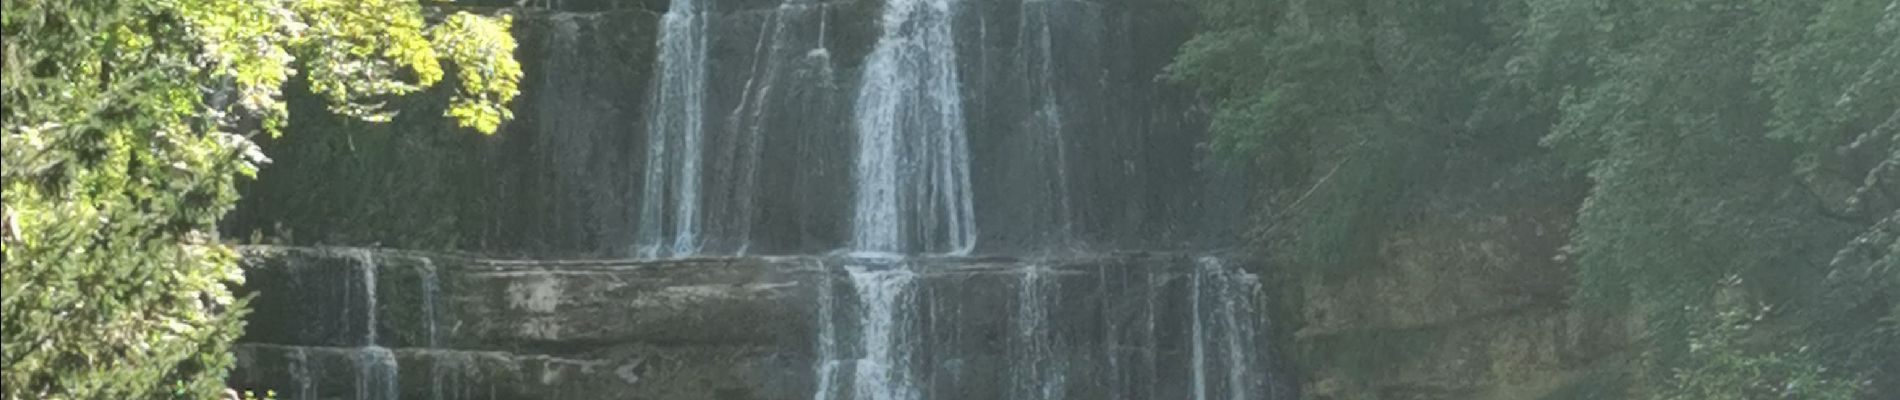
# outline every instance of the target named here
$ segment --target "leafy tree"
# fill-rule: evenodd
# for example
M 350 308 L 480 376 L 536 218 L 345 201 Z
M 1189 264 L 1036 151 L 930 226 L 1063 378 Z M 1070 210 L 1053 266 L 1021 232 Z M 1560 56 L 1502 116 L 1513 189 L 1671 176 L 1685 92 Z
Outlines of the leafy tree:
M 1181 49 L 1169 76 L 1199 89 L 1214 102 L 1214 148 L 1236 159 L 1262 163 L 1275 193 L 1263 239 L 1286 264 L 1324 271 L 1361 263 L 1394 208 L 1417 207 L 1418 198 L 1447 175 L 1471 174 L 1446 165 L 1478 164 L 1478 169 L 1519 169 L 1586 177 L 1588 184 L 1571 238 L 1580 303 L 1639 311 L 1647 320 L 1646 355 L 1662 371 L 1690 371 L 1687 377 L 1658 376 L 1649 384 L 1678 389 L 1747 375 L 1719 375 L 1776 368 L 1784 377 L 1827 369 L 1825 379 L 1875 378 L 1874 393 L 1900 390 L 1900 374 L 1900 350 L 1891 334 L 1900 293 L 1900 125 L 1900 3 L 1892 0 L 1763 1 L 1759 0 L 1541 0 L 1397 1 L 1203 0 L 1203 31 Z M 1766 321 L 1813 328 L 1776 331 L 1815 344 L 1807 357 L 1784 357 L 1791 349 L 1744 346 L 1745 338 L 1712 340 L 1729 313 L 1713 312 L 1722 279 L 1743 276 L 1753 300 L 1784 306 Z M 1707 393 L 1708 398 L 1761 398 L 1759 393 Z
M 1573 241 L 1581 255 L 1578 274 L 1581 299 L 1631 304 L 1647 316 L 1649 355 L 1660 365 L 1711 374 L 1743 371 L 1708 367 L 1722 359 L 1697 356 L 1695 328 L 1720 317 L 1706 312 L 1722 276 L 1739 275 L 1754 283 L 1748 290 L 1767 303 L 1789 306 L 1782 323 L 1816 327 L 1796 335 L 1815 339 L 1824 355 L 1800 362 L 1832 364 L 1840 379 L 1892 375 L 1900 349 L 1865 337 L 1900 289 L 1900 269 L 1895 269 L 1890 221 L 1896 208 L 1891 160 L 1899 154 L 1892 122 L 1900 109 L 1897 83 L 1900 4 L 1882 0 L 1799 2 L 1701 0 L 1672 2 L 1541 0 L 1531 2 L 1550 30 L 1527 35 L 1533 54 L 1562 54 L 1554 47 L 1583 48 L 1584 60 L 1543 59 L 1543 65 L 1588 71 L 1562 86 L 1561 120 L 1544 140 L 1588 173 L 1594 185 L 1581 210 Z M 1761 366 L 1799 367 L 1791 361 Z M 1737 394 L 1734 398 L 1765 398 L 1754 394 Z
M 226 287 L 242 280 L 232 250 L 216 242 L 214 224 L 235 202 L 234 180 L 266 161 L 249 139 L 249 132 L 277 133 L 289 119 L 281 89 L 291 76 L 300 72 L 337 112 L 368 120 L 387 119 L 380 102 L 434 85 L 452 70 L 458 87 L 448 115 L 476 130 L 492 133 L 505 118 L 521 72 L 513 57 L 510 19 L 459 13 L 431 18 L 419 2 L 395 0 L 7 0 L 0 26 L 0 129 L 4 129 L 4 237 L 0 237 L 5 266 L 0 277 L 0 357 L 4 398 L 211 398 L 220 394 L 231 357 L 226 348 L 240 334 L 243 305 Z
M 1321 268 L 1360 264 L 1358 257 L 1375 253 L 1368 245 L 1397 204 L 1435 183 L 1452 157 L 1504 160 L 1519 157 L 1516 150 L 1535 146 L 1535 140 L 1496 116 L 1536 117 L 1515 101 L 1488 89 L 1501 84 L 1500 63 L 1512 30 L 1498 23 L 1517 11 L 1507 4 L 1478 0 L 1424 2 L 1384 0 L 1312 2 L 1290 1 L 1210 0 L 1201 2 L 1203 31 L 1184 45 L 1167 77 L 1194 86 L 1217 105 L 1212 121 L 1214 150 L 1231 160 L 1260 164 L 1269 175 L 1275 212 L 1262 233 L 1264 239 L 1285 245 L 1276 253 L 1294 265 Z

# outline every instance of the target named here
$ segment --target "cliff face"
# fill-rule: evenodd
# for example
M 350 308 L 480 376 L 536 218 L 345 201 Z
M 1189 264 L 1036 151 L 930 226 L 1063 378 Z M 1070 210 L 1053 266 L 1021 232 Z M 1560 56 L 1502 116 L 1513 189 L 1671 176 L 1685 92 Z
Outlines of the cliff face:
M 1233 351 L 1225 337 L 1266 338 L 1220 332 L 1218 312 L 1264 317 L 1267 308 L 1212 300 L 1231 275 L 1203 281 L 1189 259 L 1074 261 L 1053 267 L 1046 292 L 1030 262 L 971 262 L 925 275 L 910 308 L 882 310 L 915 319 L 894 326 L 920 330 L 913 363 L 932 377 L 909 386 L 939 398 L 999 399 L 1064 376 L 1068 398 L 1189 398 L 1210 393 L 1269 399 L 1298 392 L 1312 399 L 1580 399 L 1625 362 L 1624 317 L 1585 313 L 1566 304 L 1571 273 L 1560 255 L 1580 194 L 1543 195 L 1510 177 L 1474 174 L 1419 196 L 1374 233 L 1376 257 L 1343 271 L 1262 268 L 1270 277 L 1285 343 Z M 241 387 L 275 388 L 296 398 L 576 398 L 751 399 L 841 396 L 869 388 L 826 386 L 857 374 L 849 368 L 813 369 L 823 360 L 865 358 L 851 347 L 866 336 L 855 316 L 869 283 L 817 258 L 727 258 L 658 262 L 496 262 L 392 251 L 257 248 L 250 250 L 251 290 L 261 294 L 233 380 Z M 669 1 L 472 1 L 471 5 L 513 6 L 526 74 L 514 121 L 492 137 L 454 130 L 429 98 L 396 105 L 406 111 L 393 125 L 367 125 L 317 117 L 322 105 L 293 97 L 301 118 L 284 139 L 265 144 L 274 159 L 226 225 L 231 236 L 294 244 L 347 244 L 461 250 L 555 258 L 627 256 L 638 241 L 651 142 L 662 19 Z M 1188 6 L 1172 0 L 1030 1 L 958 1 L 956 55 L 969 147 L 978 254 L 1170 248 L 1218 245 L 1243 225 L 1245 182 L 1203 162 L 1204 123 L 1192 95 L 1154 79 L 1194 27 Z M 881 1 L 707 0 L 703 116 L 713 169 L 697 180 L 722 190 L 706 201 L 713 254 L 817 254 L 844 247 L 851 221 L 853 99 L 878 36 Z M 1271 364 L 1298 367 L 1299 389 L 1274 385 Z M 837 354 L 823 355 L 827 325 Z M 1290 350 L 1290 360 L 1277 359 L 1269 347 Z
M 283 392 L 291 399 L 490 398 L 795 399 L 1075 399 L 1286 398 L 1293 392 L 1275 375 L 1259 281 L 1238 262 L 1192 251 L 1220 244 L 1243 224 L 1244 181 L 1205 162 L 1205 124 L 1193 95 L 1155 79 L 1193 28 L 1190 8 L 1175 0 L 1030 1 L 1006 0 L 671 0 L 475 2 L 515 13 L 525 75 L 514 121 L 488 137 L 450 130 L 430 97 L 393 105 L 405 112 L 393 125 L 376 126 L 311 117 L 265 149 L 276 160 L 246 192 L 225 233 L 269 243 L 363 246 L 355 248 L 259 247 L 246 250 L 247 292 L 259 295 L 232 385 Z M 499 258 L 602 259 L 609 261 L 508 261 L 378 249 L 462 250 Z M 321 115 L 321 105 L 297 97 L 298 116 Z M 955 232 L 958 250 L 930 246 L 944 231 Z M 867 237 L 897 243 L 889 248 L 861 246 Z
M 1623 398 L 1606 385 L 1629 365 L 1626 350 L 1631 344 L 1625 316 L 1590 312 L 1568 305 L 1574 272 L 1563 254 L 1580 196 L 1575 184 L 1535 185 L 1522 183 L 1549 179 L 1494 173 L 1467 173 L 1400 205 L 1399 217 L 1388 220 L 1374 238 L 1377 255 L 1345 271 L 1279 272 L 1289 293 L 1280 295 L 1299 327 L 1293 336 L 1306 399 L 1520 399 Z

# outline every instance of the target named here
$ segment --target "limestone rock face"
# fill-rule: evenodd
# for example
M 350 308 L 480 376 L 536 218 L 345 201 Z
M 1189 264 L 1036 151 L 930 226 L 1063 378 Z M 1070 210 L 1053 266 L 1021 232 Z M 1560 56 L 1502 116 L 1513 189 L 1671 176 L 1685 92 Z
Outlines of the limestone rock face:
M 808 371 L 810 336 L 811 280 L 824 278 L 801 260 L 691 260 L 665 263 L 493 261 L 404 252 L 343 248 L 250 247 L 243 250 L 254 314 L 238 353 L 241 365 L 232 377 L 237 386 L 271 389 L 305 399 L 336 397 L 361 399 L 618 398 L 789 398 L 798 396 L 763 396 L 758 393 L 797 393 L 806 382 L 785 371 Z
M 1165 399 L 1208 393 L 1224 398 L 1270 398 L 1291 393 L 1273 367 L 1260 286 L 1252 276 L 1217 257 L 1136 253 L 1035 260 L 960 257 L 895 260 L 824 256 L 703 258 L 660 261 L 597 260 L 575 261 L 500 260 L 394 250 L 253 246 L 241 248 L 254 315 L 238 347 L 239 366 L 231 377 L 234 388 L 278 391 L 286 399 L 779 399 L 852 398 L 853 391 L 884 390 L 926 394 L 933 399 L 999 399 L 1030 393 L 1061 393 L 1070 398 Z M 871 368 L 900 368 L 901 383 L 859 384 Z
M 1576 200 L 1546 187 L 1531 194 L 1494 181 L 1512 178 L 1474 175 L 1435 191 L 1425 203 L 1456 205 L 1408 209 L 1411 217 L 1392 222 L 1378 237 L 1378 254 L 1370 264 L 1337 273 L 1315 272 L 1288 278 L 1297 293 L 1284 295 L 1294 307 L 1299 327 L 1292 335 L 1298 352 L 1305 398 L 1332 400 L 1385 399 L 1582 399 L 1630 365 L 1626 350 L 1631 344 L 1628 315 L 1589 312 L 1569 305 L 1573 268 L 1562 254 L 1575 214 Z

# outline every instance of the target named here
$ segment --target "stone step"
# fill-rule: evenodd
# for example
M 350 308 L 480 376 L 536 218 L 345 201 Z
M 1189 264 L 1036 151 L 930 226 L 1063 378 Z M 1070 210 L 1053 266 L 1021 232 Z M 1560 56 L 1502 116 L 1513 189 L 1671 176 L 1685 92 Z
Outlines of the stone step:
M 684 344 L 748 344 L 803 348 L 812 344 L 819 282 L 828 282 L 840 294 L 851 290 L 841 264 L 881 261 L 809 257 L 710 258 L 643 262 L 611 260 L 591 261 L 489 260 L 437 254 L 354 248 L 248 246 L 241 248 L 248 282 L 237 291 L 251 297 L 252 313 L 243 342 L 307 346 L 352 347 L 368 346 L 495 350 L 615 343 Z M 1024 269 L 1044 263 L 1060 283 L 1074 318 L 1095 318 L 1104 303 L 1095 292 L 1147 275 L 1172 279 L 1189 271 L 1185 257 L 1120 255 L 1039 262 L 1006 259 L 954 258 L 912 260 L 927 298 L 958 299 L 955 312 L 1007 314 Z M 992 334 L 1003 327 L 995 317 L 970 324 L 974 334 Z
M 498 349 L 572 343 L 683 343 L 774 344 L 789 340 L 808 344 L 812 300 L 809 282 L 822 276 L 799 260 L 741 259 L 638 263 L 497 262 L 401 252 L 343 248 L 248 247 L 243 250 L 248 282 L 239 292 L 254 295 L 245 342 L 316 346 L 363 346 Z
M 233 348 L 239 362 L 231 376 L 231 385 L 241 390 L 272 391 L 285 400 L 346 399 L 371 400 L 410 399 L 447 400 L 480 399 L 598 399 L 644 398 L 689 400 L 727 398 L 769 399 L 766 393 L 802 393 L 801 383 L 777 377 L 785 368 L 809 368 L 809 361 L 786 358 L 758 346 L 691 346 L 681 347 L 623 346 L 577 358 L 503 352 L 367 347 L 327 347 L 242 344 Z M 718 363 L 699 362 L 695 360 L 723 360 Z
M 1258 302 L 1235 289 L 1242 279 L 1208 271 L 1196 257 L 1162 254 L 1123 254 L 1031 261 L 1000 258 L 926 258 L 901 261 L 839 257 L 745 257 L 636 262 L 619 260 L 492 260 L 440 254 L 343 248 L 243 247 L 253 313 L 239 352 L 241 365 L 232 378 L 235 387 L 275 389 L 290 399 L 383 399 L 393 390 L 399 398 L 509 398 L 804 399 L 829 382 L 826 392 L 843 396 L 856 389 L 846 383 L 864 379 L 862 366 L 901 363 L 918 377 L 914 388 L 942 399 L 991 399 L 1015 396 L 1032 382 L 1052 382 L 1070 398 L 1180 398 L 1192 389 L 1220 393 L 1227 386 L 1193 387 L 1194 377 L 1243 359 L 1234 358 L 1236 323 L 1256 324 L 1258 306 L 1222 307 L 1223 301 Z M 903 279 L 880 295 L 876 275 L 905 262 Z

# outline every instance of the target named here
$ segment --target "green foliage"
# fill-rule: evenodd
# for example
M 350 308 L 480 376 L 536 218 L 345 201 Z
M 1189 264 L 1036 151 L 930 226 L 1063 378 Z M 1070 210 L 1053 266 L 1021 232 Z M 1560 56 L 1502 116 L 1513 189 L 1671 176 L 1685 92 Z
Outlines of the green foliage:
M 4 398 L 214 398 L 222 392 L 224 374 L 232 362 L 227 346 L 240 334 L 244 306 L 226 287 L 242 280 L 232 251 L 216 241 L 214 225 L 236 200 L 235 181 L 266 160 L 242 132 L 251 125 L 275 133 L 289 117 L 280 89 L 294 71 L 303 71 L 339 111 L 364 119 L 381 119 L 378 102 L 431 85 L 442 76 L 440 52 L 460 67 L 461 107 L 474 110 L 453 115 L 465 125 L 490 132 L 507 114 L 497 111 L 511 98 L 519 75 L 505 21 L 467 15 L 451 16 L 451 28 L 427 29 L 417 3 L 402 1 L 350 1 L 152 0 L 148 1 L 10 0 L 4 3 L 0 81 L 0 129 L 4 129 L 4 237 L 0 237 L 5 269 L 0 269 L 0 359 Z
M 1690 360 L 1668 377 L 1670 383 L 1650 397 L 1657 400 L 1716 400 L 1779 399 L 1854 400 L 1862 391 L 1857 376 L 1829 373 L 1828 369 L 1807 346 L 1779 346 L 1767 349 L 1749 341 L 1763 338 L 1755 332 L 1763 325 L 1767 308 L 1752 309 L 1741 302 L 1715 305 L 1713 314 L 1697 306 L 1689 310 L 1697 316 L 1688 338 Z
M 244 400 L 273 400 L 277 399 L 276 391 L 266 391 L 261 393 L 252 391 L 245 391 L 238 394 L 237 399 Z
M 1873 371 L 1873 376 L 1900 376 L 1900 347 L 1879 336 L 1900 297 L 1900 120 L 1900 4 L 1889 0 L 1762 1 L 1758 0 L 1624 0 L 1358 1 L 1202 0 L 1204 31 L 1182 48 L 1168 76 L 1199 89 L 1215 103 L 1213 147 L 1233 159 L 1256 162 L 1268 172 L 1273 218 L 1265 218 L 1265 241 L 1287 265 L 1331 271 L 1366 263 L 1383 228 L 1405 223 L 1406 208 L 1427 207 L 1428 188 L 1452 186 L 1448 177 L 1489 170 L 1544 170 L 1537 165 L 1562 164 L 1591 183 L 1579 209 L 1570 242 L 1581 303 L 1643 311 L 1648 329 L 1646 358 L 1665 369 L 1714 374 L 1767 365 L 1792 370 Z M 1712 282 L 1741 275 L 1763 302 L 1785 306 L 1777 323 L 1816 327 L 1779 333 L 1811 339 L 1812 354 L 1792 358 L 1789 348 L 1752 350 L 1744 357 L 1713 356 L 1694 343 L 1713 339 L 1702 312 L 1716 296 Z M 1689 387 L 1715 381 L 1692 377 L 1651 377 L 1664 387 Z M 1900 390 L 1896 379 L 1876 379 L 1876 384 Z
M 1532 142 L 1524 140 L 1472 141 L 1474 137 L 1504 132 L 1497 122 L 1479 116 L 1488 88 L 1499 84 L 1485 63 L 1502 55 L 1501 38 L 1508 33 L 1488 26 L 1487 20 L 1513 11 L 1487 1 L 1396 2 L 1312 2 L 1213 0 L 1201 3 L 1205 31 L 1186 43 L 1166 74 L 1173 80 L 1193 85 L 1219 106 L 1214 114 L 1212 147 L 1226 159 L 1262 165 L 1271 176 L 1275 209 L 1266 237 L 1291 251 L 1275 253 L 1295 265 L 1321 269 L 1364 264 L 1358 255 L 1370 254 L 1380 226 L 1396 216 L 1396 206 L 1443 175 L 1447 159 L 1455 155 L 1512 158 L 1499 150 Z M 1486 129 L 1466 129 L 1473 124 L 1485 125 Z
M 1585 69 L 1587 78 L 1568 82 L 1561 106 L 1562 120 L 1552 128 L 1544 143 L 1574 158 L 1595 183 L 1580 212 L 1573 243 L 1580 252 L 1579 281 L 1583 300 L 1632 301 L 1649 314 L 1651 356 L 1665 366 L 1690 368 L 1722 360 L 1693 355 L 1692 333 L 1700 317 L 1693 311 L 1711 299 L 1708 283 L 1736 273 L 1749 278 L 1770 302 L 1795 306 L 1790 323 L 1824 323 L 1829 334 L 1867 331 L 1866 324 L 1843 315 L 1899 291 L 1890 252 L 1879 250 L 1881 218 L 1897 210 L 1880 159 L 1892 157 L 1894 133 L 1880 125 L 1900 112 L 1896 97 L 1866 95 L 1864 89 L 1896 93 L 1892 78 L 1900 65 L 1886 60 L 1900 36 L 1880 22 L 1900 11 L 1879 1 L 1777 2 L 1713 1 L 1677 2 L 1605 2 L 1580 13 L 1565 0 L 1549 0 L 1553 5 L 1534 8 L 1569 12 L 1548 19 L 1578 19 L 1533 38 L 1578 38 L 1565 43 L 1526 43 L 1527 48 L 1582 45 L 1592 57 L 1582 66 L 1546 59 L 1541 64 Z M 1891 358 L 1897 348 L 1867 348 L 1837 337 L 1822 341 L 1822 348 L 1850 347 Z M 1829 356 L 1839 371 L 1892 367 Z M 1849 292 L 1834 278 L 1844 274 L 1858 276 Z
M 446 113 L 464 127 L 472 128 L 485 133 L 492 133 L 506 120 L 512 119 L 512 113 L 506 106 L 519 91 L 518 84 L 522 74 L 521 65 L 512 57 L 516 45 L 510 31 L 512 17 L 505 15 L 498 19 L 459 13 L 447 18 L 446 22 L 431 28 L 432 44 L 457 66 L 458 90 Z

